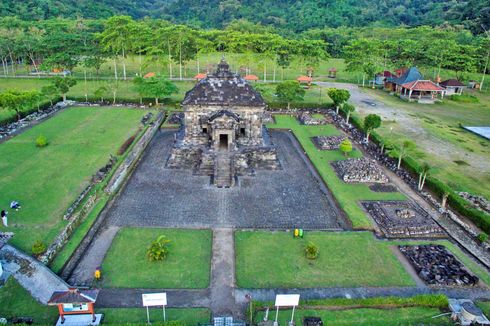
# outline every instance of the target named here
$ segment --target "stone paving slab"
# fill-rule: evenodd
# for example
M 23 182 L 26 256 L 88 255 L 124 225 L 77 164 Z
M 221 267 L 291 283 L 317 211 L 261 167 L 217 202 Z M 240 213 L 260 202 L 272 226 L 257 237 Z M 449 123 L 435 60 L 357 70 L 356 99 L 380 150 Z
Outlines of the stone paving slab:
M 167 293 L 168 307 L 210 307 L 210 301 L 209 299 L 210 293 L 209 289 L 188 290 L 182 289 L 140 289 L 118 288 L 111 289 L 101 289 L 98 296 L 96 304 L 96 308 L 124 308 L 141 307 L 143 310 L 142 301 L 142 294 L 147 293 Z
M 5 245 L 0 251 L 0 258 L 8 263 L 2 266 L 5 268 L 6 272 L 11 273 L 18 282 L 23 287 L 38 301 L 43 304 L 46 304 L 54 291 L 64 291 L 68 290 L 68 285 L 60 278 L 55 274 L 46 266 L 34 258 L 9 245 Z
M 219 227 L 285 229 L 300 227 L 304 229 L 342 229 L 343 222 L 337 209 L 323 191 L 318 181 L 312 174 L 293 137 L 283 131 L 271 132 L 273 141 L 277 145 L 279 158 L 283 169 L 279 171 L 257 171 L 256 176 L 239 177 L 239 185 L 228 189 L 217 188 L 210 184 L 210 178 L 206 176 L 196 176 L 189 170 L 166 169 L 165 165 L 173 140 L 175 131 L 162 131 L 157 134 L 148 148 L 140 164 L 112 208 L 108 216 L 109 224 L 120 226 L 202 228 L 214 228 Z

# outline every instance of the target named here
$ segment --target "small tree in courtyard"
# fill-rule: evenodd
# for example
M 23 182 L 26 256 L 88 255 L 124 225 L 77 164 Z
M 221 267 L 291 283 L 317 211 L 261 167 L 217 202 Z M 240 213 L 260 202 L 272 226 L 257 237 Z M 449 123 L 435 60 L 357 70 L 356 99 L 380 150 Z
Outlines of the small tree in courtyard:
M 327 93 L 328 95 L 332 100 L 336 109 L 336 113 L 338 114 L 339 112 L 339 108 L 350 99 L 350 95 L 349 91 L 342 89 L 330 88 Z
M 167 256 L 169 252 L 168 245 L 170 242 L 164 235 L 160 235 L 155 241 L 154 240 L 148 249 L 147 252 L 147 257 L 149 261 L 159 261 L 164 260 Z
M 64 103 L 66 100 L 66 95 L 69 91 L 71 87 L 75 86 L 78 82 L 76 80 L 70 77 L 63 77 L 65 78 L 59 77 L 55 77 L 52 82 L 52 85 L 54 85 L 58 91 L 62 96 Z
M 53 85 L 46 85 L 41 88 L 41 92 L 42 96 L 50 101 L 51 106 L 53 106 L 53 98 L 55 98 L 58 94 L 58 89 Z
M 408 155 L 415 147 L 415 143 L 409 140 L 404 140 L 399 146 L 395 146 L 390 150 L 389 155 L 394 158 L 398 158 L 397 168 L 400 169 L 402 159 Z
M 312 260 L 317 258 L 319 254 L 319 249 L 317 245 L 312 242 L 308 242 L 308 243 L 305 248 L 305 252 L 306 258 L 311 259 L 313 259 Z
M 142 101 L 142 97 L 151 97 L 155 98 L 155 104 L 158 105 L 159 103 L 159 98 L 166 98 L 173 94 L 178 92 L 177 86 L 172 82 L 164 78 L 159 76 L 147 78 L 137 77 L 134 79 L 134 83 L 136 90 L 140 96 L 140 102 Z
M 303 101 L 305 93 L 305 91 L 297 81 L 285 81 L 278 84 L 276 88 L 276 94 L 278 98 L 282 101 L 287 103 L 288 111 L 290 108 L 290 104 L 294 101 Z
M 381 118 L 379 115 L 373 114 L 368 114 L 364 119 L 364 128 L 366 132 L 366 141 L 369 142 L 369 137 L 371 133 L 374 129 L 379 128 L 381 125 Z
M 355 107 L 351 104 L 347 103 L 343 105 L 343 108 L 342 108 L 346 115 L 346 122 L 348 125 L 350 117 L 351 113 L 355 111 Z
M 346 157 L 351 151 L 352 153 L 353 148 L 352 143 L 348 138 L 346 138 L 340 143 L 339 148 L 339 149 Z
M 32 105 L 32 94 L 29 92 L 8 90 L 0 94 L 0 107 L 6 110 L 11 110 L 15 112 L 18 120 L 20 120 L 22 111 Z
M 108 91 L 107 87 L 103 86 L 102 86 L 98 88 L 94 91 L 94 96 L 101 99 L 101 102 L 104 102 L 104 96 Z

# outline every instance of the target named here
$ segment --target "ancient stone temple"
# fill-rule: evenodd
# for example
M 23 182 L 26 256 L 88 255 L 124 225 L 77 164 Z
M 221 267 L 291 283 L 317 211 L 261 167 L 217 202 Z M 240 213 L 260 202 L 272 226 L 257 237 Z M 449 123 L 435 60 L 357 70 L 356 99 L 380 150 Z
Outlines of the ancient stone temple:
M 256 169 L 275 169 L 279 168 L 275 147 L 271 143 L 267 130 L 263 124 L 264 113 L 266 105 L 260 94 L 255 91 L 242 77 L 230 71 L 228 64 L 223 58 L 217 68 L 216 72 L 199 81 L 194 88 L 188 91 L 182 103 L 184 110 L 184 119 L 180 130 L 176 135 L 175 143 L 167 163 L 168 168 L 192 168 L 196 174 L 212 176 L 213 183 L 219 187 L 230 187 L 234 185 L 237 175 L 254 174 Z

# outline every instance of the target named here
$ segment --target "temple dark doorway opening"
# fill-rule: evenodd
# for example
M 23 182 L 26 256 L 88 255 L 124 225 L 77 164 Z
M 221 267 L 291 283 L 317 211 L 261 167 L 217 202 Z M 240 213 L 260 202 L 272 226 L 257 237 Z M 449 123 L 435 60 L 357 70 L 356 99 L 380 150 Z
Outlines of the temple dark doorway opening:
M 228 150 L 228 135 L 226 134 L 220 134 L 219 137 L 219 149 L 222 150 Z

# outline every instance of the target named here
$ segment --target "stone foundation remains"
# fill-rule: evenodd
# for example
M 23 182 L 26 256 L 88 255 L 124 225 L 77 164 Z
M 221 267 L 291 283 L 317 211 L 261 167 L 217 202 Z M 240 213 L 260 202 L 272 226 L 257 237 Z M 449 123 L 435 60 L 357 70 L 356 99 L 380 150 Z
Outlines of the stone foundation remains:
M 380 167 L 375 160 L 370 159 L 366 158 L 351 158 L 346 160 L 338 161 L 333 162 L 332 165 L 337 174 L 344 182 L 353 183 L 385 183 L 389 182 L 388 177 L 384 173 Z
M 312 140 L 318 149 L 323 150 L 338 150 L 341 143 L 346 137 L 344 136 L 318 136 L 316 137 L 312 137 Z
M 311 113 L 307 111 L 303 111 L 298 117 L 298 120 L 301 124 L 306 125 L 324 125 L 328 123 L 326 118 L 321 119 L 317 119 L 313 117 Z
M 385 237 L 392 238 L 401 238 L 414 237 L 418 238 L 429 237 L 445 237 L 445 233 L 431 218 L 425 211 L 408 201 L 368 201 L 361 204 L 374 220 Z
M 421 245 L 419 246 L 398 246 L 400 250 L 417 272 L 419 277 L 428 285 L 441 286 L 474 286 L 478 284 L 479 278 L 467 271 L 463 264 L 458 261 L 443 245 Z

